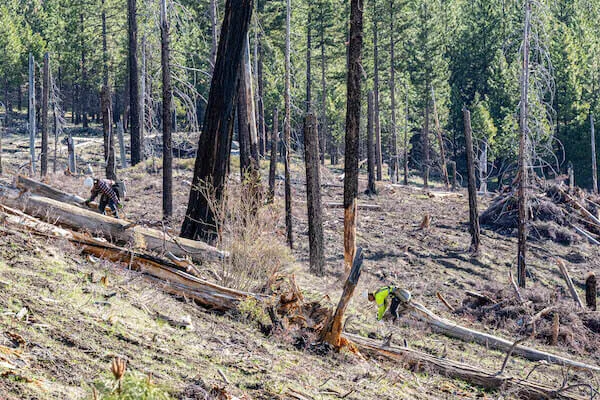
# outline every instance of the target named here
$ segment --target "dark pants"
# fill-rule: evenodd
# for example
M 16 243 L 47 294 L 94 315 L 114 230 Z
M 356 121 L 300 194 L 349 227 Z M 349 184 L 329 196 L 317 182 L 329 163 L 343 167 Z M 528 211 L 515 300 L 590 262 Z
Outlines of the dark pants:
M 399 316 L 398 309 L 401 303 L 399 299 L 392 295 L 392 299 L 390 307 L 390 312 L 393 318 L 394 323 Z M 400 309 L 400 313 L 404 310 L 404 306 Z
M 99 202 L 99 210 L 101 214 L 105 215 L 105 211 L 107 204 L 110 209 L 111 209 L 113 213 L 116 218 L 119 218 L 117 207 L 113 200 L 108 197 L 109 196 L 102 195 Z

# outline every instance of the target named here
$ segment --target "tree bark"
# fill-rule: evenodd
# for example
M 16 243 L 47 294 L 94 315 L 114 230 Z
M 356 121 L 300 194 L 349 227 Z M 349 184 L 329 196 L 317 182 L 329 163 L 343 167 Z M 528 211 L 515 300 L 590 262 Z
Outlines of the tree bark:
M 308 9 L 307 16 L 307 24 L 306 28 L 307 36 L 306 63 L 306 113 L 310 113 L 311 109 L 312 96 L 311 89 L 312 80 L 311 77 L 311 55 L 312 45 L 311 41 L 312 17 L 311 1 L 307 0 L 307 5 Z
M 84 32 L 85 27 L 84 24 L 84 16 L 82 11 L 80 15 L 81 43 L 80 42 L 81 50 L 81 73 L 80 96 L 80 104 L 82 119 L 82 124 L 83 128 L 88 128 L 89 124 L 88 117 L 89 103 L 88 105 L 89 98 L 87 90 L 88 79 L 87 74 L 86 54 L 86 50 Z
M 457 176 L 456 163 L 455 161 L 451 161 L 448 163 L 451 171 L 451 178 L 452 176 L 451 183 L 451 190 L 454 191 L 456 190 L 457 186 Z
M 127 0 L 128 8 L 128 60 L 129 82 L 129 110 L 130 124 L 131 146 L 131 164 L 135 165 L 142 161 L 143 156 L 142 149 L 142 142 L 140 122 L 140 97 L 138 84 L 139 80 L 137 46 L 137 15 L 136 0 Z
M 120 157 L 121 168 L 123 169 L 127 168 L 126 152 L 125 148 L 124 137 L 124 130 L 123 125 L 126 121 L 120 122 L 122 121 L 119 121 L 116 126 L 118 139 L 119 143 Z
M 169 19 L 168 21 L 166 0 L 161 0 L 161 56 L 162 78 L 162 116 L 163 122 L 162 126 L 163 142 L 163 200 L 163 219 L 169 219 L 173 213 L 172 188 L 172 160 L 171 117 L 172 94 L 170 69 Z
M 290 248 L 293 248 L 292 206 L 292 193 L 291 188 L 290 165 L 291 160 L 290 156 L 291 150 L 291 115 L 290 82 L 291 69 L 290 56 L 290 41 L 291 29 L 290 25 L 291 15 L 291 0 L 286 0 L 286 23 L 285 56 L 285 88 L 284 96 L 285 108 L 284 131 L 284 143 L 283 147 L 284 151 L 285 177 L 285 214 L 287 242 Z
M 48 112 L 49 90 L 50 81 L 49 70 L 49 53 L 44 53 L 43 72 L 42 104 L 41 126 L 42 124 L 42 137 L 41 160 L 41 176 L 45 177 L 48 170 Z
M 274 197 L 275 185 L 275 180 L 277 164 L 277 151 L 279 143 L 278 138 L 279 138 L 278 127 L 278 110 L 276 106 L 273 112 L 273 124 L 271 134 L 270 162 L 269 175 L 269 194 L 268 198 L 270 203 Z
M 429 136 L 429 97 L 426 93 L 426 101 L 424 117 L 424 122 L 423 129 L 421 137 L 423 158 L 422 162 L 423 178 L 423 187 L 428 189 L 429 185 L 428 184 L 430 168 L 429 164 L 430 162 Z
M 321 7 L 320 20 L 320 36 L 321 58 L 321 118 L 319 130 L 320 136 L 319 140 L 320 144 L 320 157 L 321 163 L 323 166 L 325 162 L 326 144 L 328 140 L 327 111 L 327 96 L 326 73 L 325 41 L 325 31 L 323 11 Z
M 439 120 L 439 116 L 435 99 L 435 94 L 434 89 L 432 84 L 431 89 L 432 99 L 433 105 L 434 119 L 436 127 L 436 133 L 439 144 L 440 149 L 440 153 L 442 177 L 443 177 L 445 190 L 448 190 L 449 186 L 449 180 L 444 145 L 442 132 Z M 486 163 L 487 166 L 487 160 Z
M 323 276 L 325 263 L 324 256 L 323 225 L 320 183 L 319 147 L 317 125 L 316 117 L 312 114 L 307 114 L 304 125 L 306 181 L 308 222 L 309 246 L 310 271 L 319 276 Z
M 389 0 L 390 28 L 390 83 L 389 81 L 390 89 L 391 113 L 391 137 L 390 160 L 390 179 L 393 185 L 398 182 L 398 162 L 397 145 L 396 122 L 396 112 L 395 89 L 395 70 L 394 66 L 395 60 L 394 31 L 395 33 L 394 22 L 395 18 L 394 11 L 394 0 Z
M 102 122 L 105 140 L 104 145 L 105 163 L 105 171 L 107 179 L 117 180 L 115 161 L 114 140 L 114 136 L 112 130 L 112 125 L 111 110 L 112 110 L 110 90 L 108 86 L 103 86 L 101 96 Z
M 210 70 L 212 76 L 216 62 L 217 53 L 219 37 L 218 26 L 218 21 L 217 0 L 210 0 L 209 6 L 209 10 L 211 23 L 211 29 L 212 35 L 211 35 Z
M 351 0 L 350 23 L 350 36 L 348 52 L 347 97 L 346 122 L 344 174 L 344 250 L 345 274 L 350 273 L 356 250 L 357 197 L 358 193 L 359 132 L 360 126 L 361 92 L 361 57 L 363 37 L 363 0 Z
M 376 139 L 375 148 L 375 158 L 377 171 L 376 180 L 381 182 L 383 173 L 382 164 L 381 130 L 380 122 L 379 91 L 379 68 L 378 45 L 378 18 L 373 16 L 373 36 L 374 76 L 373 80 L 374 102 L 374 126 Z M 373 0 L 373 15 L 377 16 L 377 0 Z
M 30 145 L 30 158 L 32 173 L 36 168 L 35 146 L 36 126 L 36 112 L 35 89 L 35 72 L 34 57 L 30 52 L 29 57 L 29 98 L 28 102 L 29 106 L 29 123 Z
M 375 183 L 375 159 L 374 132 L 373 132 L 375 116 L 374 109 L 374 92 L 369 90 L 368 97 L 368 110 L 367 114 L 368 118 L 367 127 L 367 143 L 368 185 L 366 193 L 371 195 L 377 193 Z
M 526 257 L 527 223 L 528 218 L 527 209 L 527 192 L 528 176 L 527 165 L 528 161 L 527 152 L 528 119 L 528 97 L 529 75 L 529 39 L 530 29 L 531 7 L 530 0 L 526 0 L 525 11 L 523 41 L 523 61 L 521 75 L 520 122 L 520 135 L 518 165 L 518 258 L 518 268 L 517 279 L 519 287 L 525 288 L 526 284 Z
M 480 240 L 480 232 L 476 185 L 475 176 L 475 163 L 474 159 L 471 124 L 470 113 L 466 108 L 463 108 L 465 132 L 466 150 L 466 158 L 468 173 L 469 214 L 469 228 L 471 235 L 471 240 L 470 251 L 476 254 L 479 252 Z
M 257 93 L 258 121 L 258 133 L 260 140 L 260 155 L 264 157 L 266 154 L 268 137 L 267 139 L 264 106 L 264 90 L 263 67 L 263 56 L 262 35 L 258 34 L 258 49 L 257 72 Z M 261 10 L 261 0 L 256 1 L 260 4 L 257 8 L 259 13 Z M 256 18 L 258 18 L 257 14 Z
M 403 156 L 403 182 L 405 186 L 408 186 L 409 180 L 408 182 L 409 171 L 408 148 L 409 140 L 408 135 L 409 137 L 409 98 L 408 85 L 405 85 L 406 94 L 405 109 L 405 124 L 404 133 Z
M 594 119 L 593 114 L 590 113 L 591 138 L 592 162 L 592 168 L 593 190 L 593 194 L 598 194 L 597 168 L 596 147 L 595 138 Z
M 233 115 L 236 99 L 237 79 L 243 66 L 243 52 L 252 12 L 253 0 L 227 0 L 219 42 L 216 65 L 212 79 L 202 132 L 200 136 L 194 170 L 194 175 L 185 218 L 181 231 L 181 237 L 193 239 L 203 238 L 207 240 L 215 240 L 218 234 L 216 215 L 202 189 L 209 185 L 217 203 L 221 204 L 226 176 L 228 171 L 233 125 Z
M 57 152 L 58 142 L 59 120 L 59 116 L 57 112 L 57 105 L 53 103 L 53 127 L 54 141 L 53 164 L 53 173 L 57 173 Z M 0 167 L 0 173 L 1 171 L 1 165 Z M 1 151 L 1 146 L 0 148 L 0 153 Z
M 488 145 L 487 140 L 485 137 L 482 141 L 480 154 L 479 161 L 479 176 L 480 186 L 479 191 L 484 194 L 487 193 L 487 163 Z

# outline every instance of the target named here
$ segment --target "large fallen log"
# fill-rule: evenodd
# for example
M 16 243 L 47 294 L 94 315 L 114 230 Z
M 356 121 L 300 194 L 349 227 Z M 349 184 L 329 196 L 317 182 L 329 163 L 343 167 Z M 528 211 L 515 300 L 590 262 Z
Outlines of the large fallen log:
M 196 262 L 214 261 L 223 259 L 227 253 L 205 243 L 173 236 L 165 232 L 140 226 L 133 226 L 127 221 L 110 217 L 55 200 L 28 193 L 23 193 L 16 189 L 0 186 L 0 203 L 24 211 L 28 214 L 49 222 L 80 231 L 89 232 L 94 236 L 100 236 L 114 242 L 130 245 L 137 249 L 142 249 L 163 254 L 169 252 L 178 257 L 190 256 Z
M 160 285 L 163 290 L 169 293 L 180 295 L 194 300 L 206 308 L 222 311 L 227 311 L 235 308 L 240 301 L 252 297 L 258 300 L 265 300 L 265 296 L 235 290 L 212 283 L 189 274 L 181 267 L 168 260 L 149 254 L 123 248 L 91 237 L 86 234 L 72 231 L 49 224 L 10 208 L 0 205 L 0 217 L 4 223 L 38 235 L 55 237 L 65 239 L 78 244 L 83 252 L 115 262 L 123 263 L 132 269 L 141 272 L 146 275 L 154 282 Z
M 397 361 L 401 361 L 404 366 L 408 366 L 411 370 L 422 371 L 432 371 L 452 379 L 461 379 L 473 385 L 489 389 L 500 389 L 515 392 L 518 398 L 531 399 L 566 399 L 583 400 L 585 397 L 567 390 L 558 390 L 543 384 L 528 381 L 505 375 L 501 375 L 485 370 L 478 366 L 472 366 L 445 358 L 436 357 L 416 350 L 394 346 L 381 347 L 377 341 L 348 333 L 344 333 L 343 337 L 355 344 L 363 353 L 378 356 Z
M 582 369 L 596 371 L 600 372 L 600 367 L 576 361 L 557 355 L 520 345 L 514 346 L 514 341 L 510 341 L 500 337 L 461 326 L 454 322 L 438 316 L 421 304 L 411 300 L 406 306 L 411 310 L 411 314 L 420 320 L 429 324 L 433 329 L 447 336 L 459 339 L 468 342 L 474 342 L 485 346 L 491 348 L 507 352 L 513 347 L 513 353 L 532 361 L 545 361 L 549 363 L 568 366 L 578 369 Z

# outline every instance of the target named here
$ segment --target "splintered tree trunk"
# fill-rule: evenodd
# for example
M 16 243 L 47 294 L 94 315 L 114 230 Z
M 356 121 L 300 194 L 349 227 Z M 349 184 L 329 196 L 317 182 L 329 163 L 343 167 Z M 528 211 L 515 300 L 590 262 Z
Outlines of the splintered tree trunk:
M 591 137 L 592 162 L 592 170 L 593 186 L 593 190 L 594 194 L 598 194 L 597 170 L 596 147 L 595 139 L 594 120 L 593 114 L 590 114 Z
M 390 89 L 391 113 L 391 138 L 390 161 L 390 179 L 393 184 L 397 183 L 398 179 L 398 162 L 397 145 L 396 122 L 396 112 L 395 89 L 395 70 L 394 65 L 395 61 L 394 46 L 394 18 L 395 20 L 394 11 L 394 0 L 389 0 L 390 26 L 390 83 L 389 81 Z
M 275 184 L 275 180 L 277 164 L 277 159 L 278 137 L 279 137 L 278 130 L 278 110 L 276 107 L 273 111 L 273 124 L 271 134 L 271 140 L 270 157 L 269 180 L 269 194 L 268 198 L 270 202 L 274 198 Z
M 48 111 L 49 89 L 50 80 L 49 71 L 49 54 L 45 52 L 43 66 L 43 77 L 42 100 L 42 116 L 41 114 L 42 136 L 41 161 L 41 176 L 45 177 L 48 170 Z
M 475 175 L 475 163 L 473 151 L 472 132 L 471 125 L 470 112 L 465 108 L 463 109 L 465 130 L 466 152 L 466 158 L 468 173 L 469 212 L 471 241 L 470 251 L 476 254 L 479 252 L 480 240 L 480 231 L 477 198 Z
M 167 10 L 166 0 L 161 0 L 161 8 L 160 12 L 161 18 L 161 58 L 162 80 L 162 116 L 163 122 L 162 126 L 163 140 L 163 219 L 169 219 L 173 213 L 172 188 L 172 161 L 171 118 L 172 93 L 170 72 L 169 25 Z
M 436 103 L 435 98 L 435 94 L 434 89 L 432 84 L 431 89 L 432 96 L 434 117 L 436 128 L 436 133 L 439 144 L 440 150 L 440 158 L 442 175 L 444 180 L 444 186 L 446 190 L 448 190 L 449 184 L 449 180 L 447 168 L 443 137 L 440 125 L 438 112 Z
M 587 276 L 585 284 L 586 300 L 586 304 L 589 309 L 596 312 L 597 306 L 597 283 L 595 274 L 591 271 Z
M 111 115 L 111 96 L 109 86 L 103 86 L 101 94 L 102 121 L 104 136 L 106 138 L 104 143 L 105 165 L 106 178 L 113 180 L 117 180 L 115 164 L 114 141 L 112 132 Z
M 291 0 L 286 0 L 286 33 L 285 56 L 285 83 L 284 96 L 285 108 L 284 131 L 284 144 L 285 184 L 285 214 L 287 241 L 290 248 L 293 248 L 292 210 L 292 199 L 290 170 L 291 136 L 291 110 L 290 87 L 290 76 L 291 72 L 290 53 L 290 40 L 291 30 L 290 26 L 291 14 Z
M 319 144 L 318 141 L 317 122 L 314 114 L 308 114 L 305 119 L 304 129 L 305 149 L 306 182 L 307 198 L 309 245 L 310 271 L 315 274 L 321 276 L 324 272 L 324 257 L 323 224 L 320 188 Z
M 375 118 L 374 115 L 374 95 L 373 91 L 369 91 L 368 96 L 368 110 L 367 114 L 368 118 L 367 127 L 367 143 L 368 183 L 368 187 L 366 192 L 369 194 L 376 194 L 375 177 L 375 157 L 373 123 Z
M 379 101 L 379 68 L 378 45 L 378 18 L 372 18 L 373 22 L 373 33 L 374 67 L 374 77 L 373 81 L 374 103 L 373 107 L 374 109 L 374 125 L 376 141 L 375 146 L 375 160 L 377 171 L 376 180 L 381 181 L 382 179 L 382 158 L 381 135 Z M 373 15 L 377 15 L 377 0 L 373 0 Z
M 127 0 L 128 8 L 128 59 L 129 81 L 129 108 L 130 124 L 131 146 L 131 164 L 135 165 L 142 161 L 142 149 L 140 119 L 140 104 L 138 63 L 137 52 L 137 17 L 136 0 Z
M 35 68 L 33 55 L 30 52 L 29 57 L 29 123 L 30 145 L 30 156 L 31 168 L 32 172 L 35 171 L 36 158 L 35 155 L 35 147 L 36 125 L 36 112 L 35 89 L 35 74 L 34 70 Z
M 427 95 L 425 108 L 424 123 L 421 139 L 422 139 L 423 161 L 422 159 L 423 173 L 423 184 L 424 188 L 428 188 L 428 182 L 430 169 L 429 162 L 430 164 L 429 137 L 429 100 Z
M 322 330 L 320 336 L 322 340 L 330 344 L 336 348 L 342 347 L 341 335 L 343 328 L 342 322 L 345 311 L 352 297 L 360 277 L 363 260 L 362 249 L 359 247 L 356 252 L 356 255 L 354 259 L 346 281 L 337 307 L 333 315 L 328 320 Z
M 181 230 L 181 237 L 193 239 L 202 238 L 211 241 L 217 238 L 218 230 L 215 212 L 211 205 L 212 201 L 221 204 L 226 176 L 228 170 L 233 128 L 233 116 L 236 99 L 237 79 L 243 67 L 243 53 L 252 12 L 253 0 L 227 0 L 225 8 L 214 73 L 212 78 L 202 131 L 199 140 L 193 178 L 186 215 Z M 208 186 L 215 199 L 207 199 L 204 192 Z
M 345 274 L 349 274 L 356 251 L 357 198 L 358 194 L 359 133 L 360 126 L 361 86 L 361 56 L 363 36 L 363 0 L 351 0 L 350 25 L 350 33 L 348 53 L 347 96 L 346 125 L 344 174 L 344 250 Z
M 521 81 L 520 116 L 520 135 L 518 165 L 518 255 L 517 259 L 518 263 L 518 285 L 523 288 L 526 286 L 526 251 L 527 229 L 527 192 L 526 188 L 528 181 L 527 161 L 528 109 L 529 64 L 529 39 L 530 29 L 531 7 L 530 0 L 526 0 L 525 9 L 523 44 L 523 59 Z

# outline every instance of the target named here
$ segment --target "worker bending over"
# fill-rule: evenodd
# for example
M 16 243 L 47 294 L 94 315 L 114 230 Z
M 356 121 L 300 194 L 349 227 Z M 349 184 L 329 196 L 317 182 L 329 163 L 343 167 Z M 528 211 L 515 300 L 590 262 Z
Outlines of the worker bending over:
M 114 181 L 107 179 L 98 179 L 87 177 L 84 181 L 84 187 L 91 190 L 91 195 L 89 199 L 84 202 L 87 206 L 100 194 L 100 198 L 98 208 L 101 214 L 105 215 L 106 205 L 111 209 L 115 217 L 119 219 L 118 209 L 123 207 L 119 197 L 118 185 Z
M 368 293 L 368 301 L 375 301 L 378 306 L 377 320 L 381 321 L 388 307 L 393 318 L 394 322 L 405 309 L 407 304 L 411 298 L 410 292 L 393 286 L 385 286 L 378 289 L 377 291 Z

